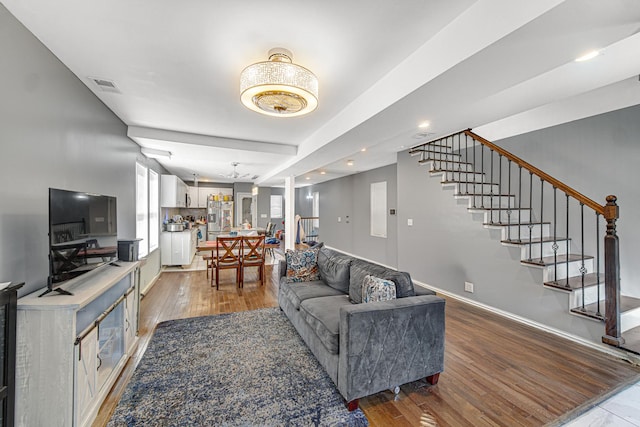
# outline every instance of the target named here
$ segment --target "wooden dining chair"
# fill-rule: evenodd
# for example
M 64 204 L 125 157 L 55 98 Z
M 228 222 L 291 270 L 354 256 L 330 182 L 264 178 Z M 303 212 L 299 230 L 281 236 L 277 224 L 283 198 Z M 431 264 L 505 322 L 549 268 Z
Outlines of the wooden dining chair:
M 241 265 L 242 243 L 242 237 L 222 237 L 218 236 L 216 240 L 216 257 L 213 261 L 215 268 L 216 291 L 219 289 L 219 282 L 220 270 L 229 269 L 236 269 L 236 282 L 240 288 L 242 270 Z
M 265 269 L 265 235 L 259 236 L 243 236 L 242 241 L 243 251 L 241 261 L 241 269 L 242 271 L 240 285 L 242 288 L 244 284 L 244 269 L 247 267 L 258 267 L 259 277 L 262 285 L 264 285 Z

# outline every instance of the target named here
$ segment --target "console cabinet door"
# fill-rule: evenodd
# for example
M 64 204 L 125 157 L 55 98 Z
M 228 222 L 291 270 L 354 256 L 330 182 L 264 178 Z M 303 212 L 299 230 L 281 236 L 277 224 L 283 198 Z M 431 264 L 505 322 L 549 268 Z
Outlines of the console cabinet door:
M 128 353 L 131 349 L 132 346 L 135 341 L 137 326 L 137 308 L 136 293 L 135 291 L 128 294 L 125 300 L 125 309 L 124 313 L 125 317 L 124 322 L 125 334 L 125 351 Z
M 80 426 L 85 425 L 86 418 L 90 415 L 94 400 L 98 394 L 97 383 L 98 355 L 98 329 L 94 328 L 79 344 L 75 346 L 76 385 L 75 390 L 75 412 L 76 421 L 75 425 Z

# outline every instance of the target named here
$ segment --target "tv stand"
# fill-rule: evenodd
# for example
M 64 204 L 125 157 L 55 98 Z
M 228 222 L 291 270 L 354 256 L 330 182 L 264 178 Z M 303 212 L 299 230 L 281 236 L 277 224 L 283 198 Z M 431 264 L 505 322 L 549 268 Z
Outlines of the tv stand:
M 137 341 L 139 293 L 138 273 L 140 262 L 119 262 L 120 268 L 103 268 L 89 275 L 80 276 L 64 286 L 74 295 L 63 294 L 52 298 L 39 298 L 40 290 L 17 300 L 16 426 L 51 426 L 90 427 L 102 403 L 135 349 Z
M 48 288 L 41 294 L 37 297 L 41 297 L 48 294 L 52 292 L 58 292 L 59 294 L 72 296 L 74 294 L 59 287 L 52 289 Z

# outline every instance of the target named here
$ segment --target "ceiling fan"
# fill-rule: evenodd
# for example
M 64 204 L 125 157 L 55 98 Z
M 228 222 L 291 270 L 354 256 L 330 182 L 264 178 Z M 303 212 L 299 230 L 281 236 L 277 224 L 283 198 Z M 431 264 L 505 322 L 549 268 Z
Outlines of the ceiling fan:
M 232 162 L 231 164 L 233 167 L 233 172 L 226 174 L 218 174 L 221 176 L 232 179 L 245 178 L 251 176 L 251 174 L 249 173 L 240 174 L 237 170 L 237 166 L 241 163 L 237 162 Z M 250 178 L 254 179 L 258 178 L 258 175 L 255 175 Z

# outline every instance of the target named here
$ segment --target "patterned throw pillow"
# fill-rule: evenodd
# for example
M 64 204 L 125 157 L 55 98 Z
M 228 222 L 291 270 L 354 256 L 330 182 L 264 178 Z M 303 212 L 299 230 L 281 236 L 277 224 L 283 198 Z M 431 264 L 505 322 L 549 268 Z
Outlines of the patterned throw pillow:
M 286 274 L 287 282 L 303 282 L 319 280 L 320 276 L 317 262 L 318 260 L 318 254 L 320 247 L 318 247 L 295 251 L 287 250 L 285 254 L 287 267 Z
M 396 299 L 396 288 L 395 283 L 391 280 L 387 280 L 368 275 L 364 279 L 362 285 L 362 302 L 364 303 L 393 300 Z

